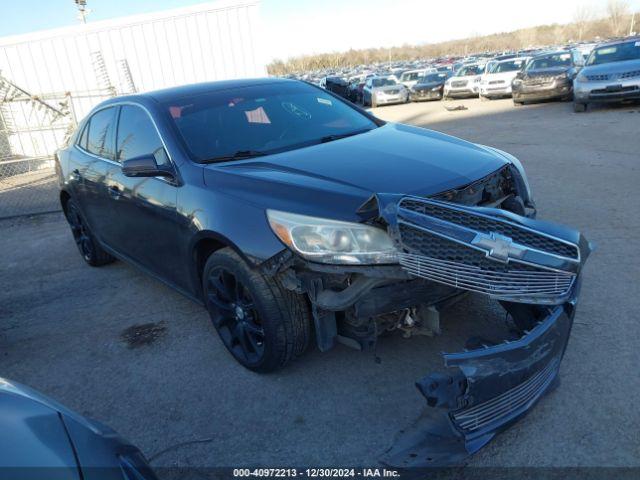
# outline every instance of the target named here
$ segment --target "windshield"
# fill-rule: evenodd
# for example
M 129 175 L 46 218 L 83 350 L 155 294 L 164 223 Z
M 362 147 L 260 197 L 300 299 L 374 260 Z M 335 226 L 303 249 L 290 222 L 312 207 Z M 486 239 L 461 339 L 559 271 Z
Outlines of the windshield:
M 446 74 L 442 73 L 437 73 L 435 74 L 430 74 L 425 76 L 421 79 L 421 83 L 427 83 L 440 82 L 446 80 L 447 76 Z
M 559 54 L 555 54 L 542 57 L 538 57 L 532 60 L 527 66 L 526 70 L 532 70 L 553 68 L 564 67 L 570 67 L 572 63 L 570 53 L 561 53 Z
M 221 160 L 225 157 L 234 157 L 241 151 L 247 156 L 271 153 L 288 150 L 331 140 L 333 136 L 342 136 L 375 128 L 377 124 L 345 103 L 319 89 L 303 83 L 278 83 L 233 88 L 179 98 L 163 103 L 165 108 L 194 160 L 200 162 Z
M 632 41 L 615 45 L 605 46 L 594 49 L 588 58 L 587 65 L 595 65 L 613 62 L 640 59 L 640 41 Z
M 515 60 L 511 61 L 507 61 L 501 62 L 495 64 L 491 67 L 491 71 L 488 73 L 499 73 L 515 71 L 520 70 L 524 64 L 524 60 Z
M 396 85 L 397 84 L 395 80 L 391 78 L 376 78 L 372 79 L 372 86 L 375 87 L 381 87 L 385 86 Z
M 456 73 L 455 76 L 462 77 L 467 76 L 478 75 L 482 73 L 483 67 L 482 67 L 478 65 L 467 65 L 469 66 L 464 66 L 459 69 Z

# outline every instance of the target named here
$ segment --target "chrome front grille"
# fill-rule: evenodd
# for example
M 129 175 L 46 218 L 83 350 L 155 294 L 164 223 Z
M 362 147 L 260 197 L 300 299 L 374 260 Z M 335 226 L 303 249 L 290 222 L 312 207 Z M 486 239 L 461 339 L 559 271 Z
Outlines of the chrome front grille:
M 475 406 L 450 414 L 455 425 L 466 434 L 477 433 L 487 430 L 492 430 L 524 411 L 543 394 L 556 375 L 560 359 L 556 358 L 543 369 L 533 375 L 527 380 L 498 396 Z
M 452 81 L 451 83 L 451 87 L 455 88 L 459 88 L 464 87 L 467 85 L 467 81 Z
M 609 74 L 595 74 L 593 75 L 586 75 L 587 79 L 590 81 L 605 81 L 609 80 Z
M 398 203 L 397 224 L 395 238 L 399 248 L 399 262 L 403 269 L 413 276 L 469 291 L 485 294 L 497 299 L 518 302 L 546 304 L 562 304 L 570 294 L 577 278 L 580 255 L 578 245 L 527 227 L 532 222 L 526 219 L 520 225 L 516 216 L 504 217 L 498 210 L 496 216 L 488 214 L 493 210 L 464 207 L 440 201 L 413 197 L 404 197 Z
M 631 71 L 625 72 L 619 75 L 619 78 L 622 79 L 626 79 L 631 78 L 640 77 L 640 70 L 633 70 L 635 71 Z
M 496 85 L 503 84 L 506 82 L 503 80 L 498 80 L 494 81 L 490 81 L 489 84 L 490 85 Z
M 533 297 L 562 296 L 570 291 L 576 276 L 568 272 L 547 270 L 514 262 L 502 263 L 491 260 L 483 253 L 452 241 L 423 231 L 403 223 L 399 225 L 403 242 L 411 251 L 425 252 L 420 254 L 399 253 L 399 262 L 406 271 L 415 276 L 457 288 L 489 295 L 498 298 L 509 298 L 521 296 Z
M 578 250 L 576 246 L 536 232 L 521 227 L 480 215 L 468 213 L 462 210 L 458 210 L 432 203 L 426 203 L 405 198 L 401 203 L 401 207 L 416 212 L 434 217 L 468 228 L 485 233 L 494 232 L 510 237 L 516 242 L 531 248 L 547 251 L 558 255 L 578 259 Z

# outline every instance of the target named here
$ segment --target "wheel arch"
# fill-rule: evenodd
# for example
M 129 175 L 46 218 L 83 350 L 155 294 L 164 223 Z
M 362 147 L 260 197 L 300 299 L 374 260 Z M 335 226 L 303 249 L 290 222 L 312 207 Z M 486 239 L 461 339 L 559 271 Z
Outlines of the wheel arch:
M 207 230 L 199 232 L 192 241 L 190 249 L 190 254 L 191 276 L 194 289 L 198 297 L 201 297 L 202 275 L 203 270 L 208 258 L 214 253 L 224 248 L 232 248 L 252 269 L 259 263 L 257 259 L 250 258 L 242 252 L 238 246 L 228 238 L 216 232 Z
M 68 202 L 71 198 L 71 197 L 70 193 L 66 190 L 65 191 L 64 189 L 60 191 L 59 198 L 60 203 L 63 213 L 66 214 L 67 212 L 67 206 Z

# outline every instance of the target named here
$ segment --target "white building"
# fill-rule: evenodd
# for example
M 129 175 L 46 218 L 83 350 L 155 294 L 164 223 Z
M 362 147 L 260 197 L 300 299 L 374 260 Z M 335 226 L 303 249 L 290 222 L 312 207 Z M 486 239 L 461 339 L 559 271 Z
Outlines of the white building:
M 150 90 L 183 84 L 225 79 L 266 76 L 266 65 L 260 50 L 259 0 L 221 0 L 178 9 L 80 24 L 69 27 L 0 38 L 0 159 L 50 156 L 60 143 L 70 125 L 79 120 L 96 104 L 110 96 Z

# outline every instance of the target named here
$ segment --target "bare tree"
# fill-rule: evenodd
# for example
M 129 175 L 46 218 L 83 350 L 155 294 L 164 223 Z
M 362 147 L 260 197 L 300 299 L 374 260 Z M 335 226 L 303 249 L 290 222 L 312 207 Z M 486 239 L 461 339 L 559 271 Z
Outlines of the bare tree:
M 607 7 L 607 13 L 612 34 L 615 36 L 621 35 L 624 29 L 623 22 L 629 14 L 629 5 L 628 0 L 608 0 Z
M 595 12 L 593 7 L 588 5 L 579 5 L 574 14 L 573 20 L 577 30 L 578 41 L 582 41 L 585 31 L 589 25 L 595 18 Z

